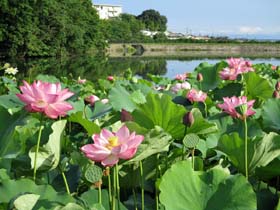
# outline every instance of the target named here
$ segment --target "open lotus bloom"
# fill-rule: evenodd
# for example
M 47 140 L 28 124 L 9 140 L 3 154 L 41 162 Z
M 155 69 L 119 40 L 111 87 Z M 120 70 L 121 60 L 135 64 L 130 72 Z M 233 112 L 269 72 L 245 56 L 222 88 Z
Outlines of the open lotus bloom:
M 208 95 L 200 90 L 199 91 L 194 89 L 191 89 L 187 94 L 186 96 L 189 101 L 194 102 L 204 102 L 206 100 L 207 96 Z
M 55 119 L 59 116 L 65 116 L 69 110 L 72 110 L 73 108 L 71 104 L 65 101 L 65 100 L 69 98 L 75 94 L 66 89 L 61 89 L 60 83 L 53 84 L 51 83 L 39 81 L 34 81 L 31 85 L 24 81 L 23 80 L 24 85 L 20 86 L 21 94 L 17 94 L 17 96 L 20 100 L 26 104 L 25 109 L 31 112 L 39 112 L 43 113 L 50 118 Z
M 176 80 L 182 81 L 186 80 L 187 76 L 186 74 L 177 74 L 175 77 Z
M 218 104 L 217 106 L 230 115 L 235 118 L 243 119 L 256 113 L 252 109 L 253 105 L 255 101 L 256 100 L 253 100 L 247 101 L 247 97 L 246 96 L 238 97 L 234 96 L 230 98 L 228 97 L 223 98 L 224 102 L 223 104 Z M 242 105 L 243 106 L 247 106 L 243 110 L 246 113 L 242 113 Z
M 228 68 L 225 68 L 221 71 L 219 72 L 221 79 L 226 80 L 236 80 L 238 76 L 241 72 L 237 69 L 236 68 L 232 68 L 226 67 Z
M 228 67 L 224 68 L 220 73 L 220 75 L 221 79 L 226 80 L 236 80 L 237 76 L 240 74 L 245 73 L 250 71 L 254 71 L 254 70 L 250 61 L 245 60 L 242 58 L 229 58 L 228 60 L 227 58 Z
M 140 135 L 136 135 L 134 131 L 131 135 L 128 129 L 124 124 L 116 133 L 110 131 L 106 129 L 102 129 L 100 134 L 94 134 L 92 137 L 95 144 L 90 144 L 84 145 L 81 149 L 84 154 L 90 159 L 96 162 L 100 162 L 104 166 L 112 166 L 118 163 L 119 159 L 126 159 L 124 160 L 130 159 L 134 156 L 136 152 L 138 147 L 144 139 L 144 136 Z
M 186 82 L 182 82 L 184 83 L 177 83 L 173 86 L 171 87 L 171 91 L 174 93 L 176 93 L 180 91 L 180 90 L 191 89 L 191 87 L 190 83 Z

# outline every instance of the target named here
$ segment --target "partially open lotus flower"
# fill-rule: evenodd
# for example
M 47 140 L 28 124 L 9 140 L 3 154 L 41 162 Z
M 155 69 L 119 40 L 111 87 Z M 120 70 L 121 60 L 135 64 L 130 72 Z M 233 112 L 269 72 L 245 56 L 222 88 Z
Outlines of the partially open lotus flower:
M 247 97 L 246 96 L 238 97 L 234 96 L 230 98 L 228 97 L 223 98 L 224 102 L 223 104 L 218 104 L 217 106 L 230 115 L 235 118 L 243 119 L 256 113 L 252 109 L 253 105 L 255 101 L 256 100 L 253 100 L 247 101 Z
M 277 66 L 273 65 L 272 64 L 271 69 L 275 71 L 276 69 L 277 71 Z
M 82 152 L 90 159 L 96 162 L 100 162 L 104 166 L 112 166 L 118 163 L 119 159 L 126 159 L 124 160 L 130 159 L 134 156 L 136 152 L 138 147 L 144 139 L 144 136 L 140 135 L 136 135 L 134 131 L 131 135 L 128 129 L 124 124 L 116 133 L 110 131 L 106 129 L 102 129 L 100 134 L 95 134 L 92 136 L 94 143 L 85 145 L 81 148 Z
M 186 80 L 187 76 L 186 74 L 177 74 L 175 77 L 176 80 L 182 81 Z
M 92 107 L 95 103 L 95 102 L 100 100 L 100 98 L 98 96 L 94 95 L 89 95 L 91 96 L 88 96 L 84 99 L 86 103 L 89 103 Z
M 107 80 L 110 81 L 114 81 L 116 79 L 111 75 L 107 77 Z
M 23 80 L 24 85 L 20 86 L 21 94 L 17 94 L 17 96 L 20 100 L 26 104 L 25 109 L 31 112 L 39 112 L 43 113 L 50 118 L 55 119 L 59 116 L 65 116 L 69 110 L 72 110 L 73 108 L 71 104 L 65 101 L 65 100 L 69 98 L 75 94 L 66 89 L 61 89 L 60 83 L 53 84 L 51 83 L 39 81 L 34 81 L 31 85 L 24 81 Z
M 238 76 L 241 72 L 237 69 L 233 68 L 226 67 L 228 68 L 224 68 L 221 72 L 220 70 L 220 74 L 219 72 L 221 79 L 226 80 L 236 80 Z
M 244 73 L 246 73 L 250 71 L 254 71 L 254 70 L 250 61 L 245 60 L 242 58 L 229 58 L 228 60 L 227 58 L 228 67 L 224 68 L 221 72 L 220 70 L 220 75 L 221 79 L 226 80 L 236 80 L 238 75 Z
M 187 94 L 187 96 L 186 96 L 189 101 L 194 102 L 204 102 L 206 100 L 207 96 L 208 95 L 200 90 L 199 91 L 194 89 L 191 89 Z
M 78 79 L 77 83 L 78 81 L 78 84 L 85 84 L 86 83 L 86 79 L 81 79 L 79 75 Z
M 173 86 L 171 87 L 171 91 L 174 93 L 176 93 L 180 91 L 180 90 L 184 90 L 191 89 L 191 87 L 190 83 L 186 82 L 182 82 L 184 83 L 177 83 Z

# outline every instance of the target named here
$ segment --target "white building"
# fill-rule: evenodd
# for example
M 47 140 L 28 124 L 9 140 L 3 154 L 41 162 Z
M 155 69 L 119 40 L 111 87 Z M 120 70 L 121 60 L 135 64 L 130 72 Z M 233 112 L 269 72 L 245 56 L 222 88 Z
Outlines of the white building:
M 100 18 L 101 19 L 107 19 L 115 17 L 118 17 L 122 12 L 122 6 L 118 5 L 101 4 L 94 4 L 93 6 L 97 11 Z

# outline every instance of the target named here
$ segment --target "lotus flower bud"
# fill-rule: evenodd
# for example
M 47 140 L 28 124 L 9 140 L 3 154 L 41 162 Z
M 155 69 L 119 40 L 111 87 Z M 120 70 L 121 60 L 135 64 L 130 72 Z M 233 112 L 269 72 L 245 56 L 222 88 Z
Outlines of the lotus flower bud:
M 189 127 L 193 125 L 194 121 L 194 117 L 192 113 L 193 112 L 188 112 L 184 115 L 183 120 L 183 124 Z
M 198 82 L 202 82 L 203 80 L 203 75 L 200 73 L 198 73 L 197 76 L 197 80 Z
M 109 81 L 114 81 L 114 77 L 112 76 L 108 76 L 107 79 Z
M 273 93 L 273 98 L 280 98 L 280 96 L 279 92 L 275 90 Z
M 278 92 L 280 89 L 280 82 L 278 81 L 275 86 L 275 88 Z
M 132 116 L 129 112 L 124 109 L 122 109 L 121 114 L 121 122 L 132 121 L 133 121 L 133 117 Z
M 95 95 L 91 95 L 87 97 L 84 99 L 85 104 L 90 104 L 92 107 L 95 103 L 95 102 L 100 100 L 99 97 L 98 97 Z

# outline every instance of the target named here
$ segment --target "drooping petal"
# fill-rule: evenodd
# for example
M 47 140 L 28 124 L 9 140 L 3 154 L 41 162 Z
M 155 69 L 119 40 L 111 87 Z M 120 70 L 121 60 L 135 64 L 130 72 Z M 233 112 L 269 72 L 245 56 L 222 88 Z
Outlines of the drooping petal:
M 133 148 L 129 149 L 124 152 L 119 154 L 119 158 L 124 159 L 131 159 L 135 154 L 137 150 L 137 148 Z
M 100 163 L 104 166 L 110 166 L 110 167 L 116 164 L 117 162 L 118 164 L 119 159 L 120 158 L 114 155 L 111 155 L 109 156 Z
M 105 147 L 103 147 L 98 145 L 92 144 L 88 144 L 81 147 L 82 152 L 89 158 L 94 161 L 99 162 L 105 159 L 109 156 L 110 156 L 111 153 L 112 152 Z

